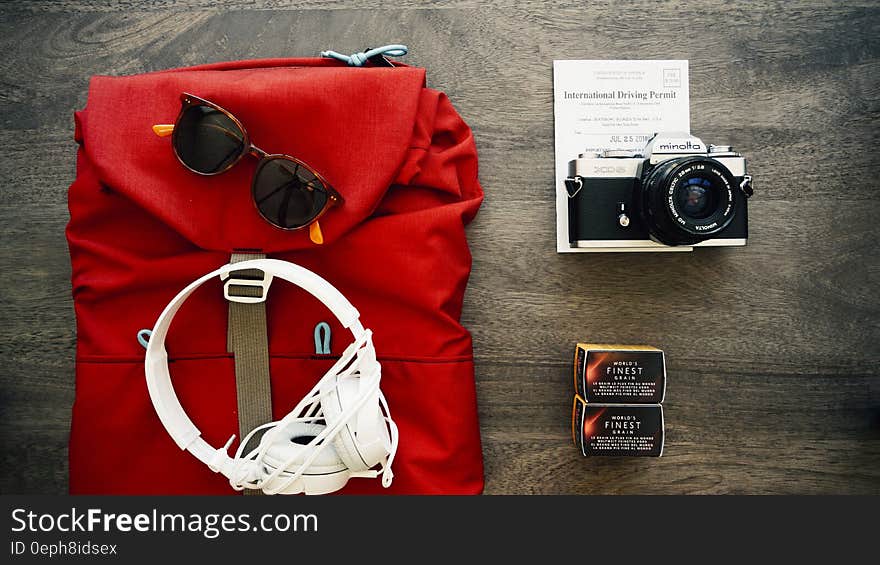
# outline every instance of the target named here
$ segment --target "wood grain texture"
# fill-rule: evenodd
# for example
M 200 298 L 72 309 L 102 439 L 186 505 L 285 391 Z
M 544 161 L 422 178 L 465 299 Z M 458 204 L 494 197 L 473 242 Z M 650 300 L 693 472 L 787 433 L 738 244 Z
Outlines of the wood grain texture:
M 666 2 L 627 7 L 651 17 L 624 17 L 612 3 L 514 2 L 252 2 L 246 10 L 232 0 L 63 2 L 13 2 L 0 5 L 0 139 L 5 149 L 0 165 L 0 307 L 0 439 L 2 443 L 0 493 L 66 493 L 66 448 L 73 391 L 74 320 L 64 228 L 67 220 L 66 189 L 75 174 L 71 111 L 84 105 L 89 75 L 133 73 L 218 60 L 313 54 L 325 48 L 347 51 L 394 41 L 410 45 L 409 63 L 427 67 L 429 84 L 445 91 L 476 133 L 486 202 L 469 233 L 475 263 L 462 318 L 474 335 L 487 493 L 880 493 L 880 254 L 877 243 L 880 89 L 880 9 L 876 2 Z M 558 255 L 554 252 L 552 71 L 553 58 L 689 58 L 693 130 L 711 142 L 730 142 L 746 154 L 759 191 L 750 204 L 750 245 L 744 249 L 703 249 L 690 254 Z M 658 460 L 581 459 L 569 439 L 571 358 L 576 340 L 655 344 L 668 351 L 669 385 L 665 406 L 669 438 L 664 456 Z

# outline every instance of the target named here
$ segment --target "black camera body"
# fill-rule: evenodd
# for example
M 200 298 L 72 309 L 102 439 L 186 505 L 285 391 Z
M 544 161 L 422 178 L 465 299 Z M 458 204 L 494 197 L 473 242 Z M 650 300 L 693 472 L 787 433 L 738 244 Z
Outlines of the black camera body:
M 569 176 L 565 181 L 568 197 L 570 246 L 593 251 L 688 251 L 697 246 L 745 246 L 747 241 L 748 229 L 746 199 L 752 195 L 751 176 L 746 174 L 745 159 L 728 146 L 705 145 L 700 139 L 688 134 L 660 133 L 650 139 L 643 153 L 616 151 L 582 155 L 569 162 Z

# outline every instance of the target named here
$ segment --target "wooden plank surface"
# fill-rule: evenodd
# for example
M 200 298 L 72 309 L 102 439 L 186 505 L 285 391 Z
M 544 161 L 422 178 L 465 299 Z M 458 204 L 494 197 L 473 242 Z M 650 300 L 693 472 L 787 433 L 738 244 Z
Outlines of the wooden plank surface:
M 325 48 L 351 52 L 363 46 L 401 41 L 412 49 L 406 62 L 427 67 L 429 85 L 446 91 L 476 135 L 486 202 L 469 233 L 475 263 L 462 317 L 474 336 L 487 493 L 880 493 L 880 254 L 877 241 L 880 89 L 880 6 L 875 2 L 649 2 L 624 9 L 611 3 L 509 2 L 254 2 L 247 11 L 231 0 L 64 2 L 13 2 L 0 5 L 0 179 L 0 360 L 1 493 L 66 493 L 66 447 L 73 390 L 74 320 L 64 228 L 67 220 L 66 189 L 75 174 L 71 111 L 84 105 L 89 75 L 133 73 L 220 60 L 314 54 Z M 758 192 L 750 204 L 750 245 L 744 249 L 703 249 L 690 254 L 558 255 L 554 252 L 552 58 L 689 58 L 693 131 L 709 142 L 730 142 L 746 155 Z M 667 448 L 661 460 L 581 459 L 569 441 L 570 361 L 577 340 L 648 343 L 663 347 L 668 354 Z

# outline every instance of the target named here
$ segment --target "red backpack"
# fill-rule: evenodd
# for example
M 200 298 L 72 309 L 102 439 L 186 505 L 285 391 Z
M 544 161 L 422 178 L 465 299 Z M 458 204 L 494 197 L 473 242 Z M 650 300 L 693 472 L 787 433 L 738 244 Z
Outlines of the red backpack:
M 156 416 L 145 384 L 144 351 L 136 338 L 140 329 L 151 327 L 167 303 L 190 282 L 230 261 L 231 254 L 258 253 L 299 264 L 328 280 L 354 304 L 371 330 L 383 373 L 382 387 L 401 433 L 392 486 L 386 491 L 376 480 L 351 480 L 342 493 L 480 493 L 483 476 L 470 335 L 460 324 L 462 300 L 472 263 L 463 227 L 474 218 L 482 200 L 473 135 L 443 93 L 425 87 L 425 70 L 406 66 L 352 68 L 328 59 L 276 59 L 215 64 L 123 77 L 93 77 L 86 108 L 76 113 L 77 176 L 69 191 L 70 222 L 67 229 L 77 323 L 76 392 L 70 442 L 70 489 L 72 493 L 155 493 L 232 494 L 229 482 L 177 447 Z M 151 126 L 175 121 L 183 91 L 213 101 L 236 115 L 258 146 L 297 157 L 321 173 L 345 199 L 319 219 L 324 244 L 314 244 L 308 230 L 283 231 L 262 220 L 251 199 L 250 184 L 257 160 L 246 158 L 221 176 L 198 176 L 178 163 L 168 139 L 154 135 Z M 228 306 L 220 279 L 199 289 L 178 312 L 167 340 L 171 375 L 180 401 L 209 444 L 222 445 L 238 428 L 235 359 L 227 344 Z M 273 418 L 284 416 L 332 365 L 347 343 L 346 333 L 321 303 L 294 285 L 274 284 L 265 304 Z M 326 321 L 341 343 L 331 343 L 329 355 L 315 349 L 315 328 Z

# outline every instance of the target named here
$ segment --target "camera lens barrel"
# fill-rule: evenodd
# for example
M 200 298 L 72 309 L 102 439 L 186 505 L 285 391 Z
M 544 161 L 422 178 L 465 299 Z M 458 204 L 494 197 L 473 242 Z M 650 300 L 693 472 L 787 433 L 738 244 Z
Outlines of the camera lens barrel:
M 671 159 L 660 163 L 643 178 L 639 202 L 641 216 L 652 238 L 666 245 L 692 245 L 710 238 L 727 227 L 734 217 L 736 199 L 740 197 L 734 177 L 724 165 L 715 159 L 701 156 L 691 156 Z

